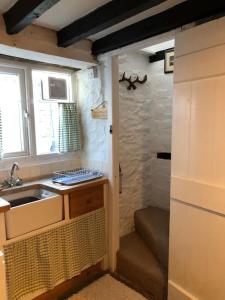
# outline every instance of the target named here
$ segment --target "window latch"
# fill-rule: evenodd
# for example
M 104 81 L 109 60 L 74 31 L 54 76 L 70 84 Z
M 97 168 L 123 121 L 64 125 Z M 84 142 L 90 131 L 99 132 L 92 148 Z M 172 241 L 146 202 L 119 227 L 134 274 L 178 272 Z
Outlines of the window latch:
M 24 111 L 24 115 L 27 120 L 30 116 L 29 112 L 28 111 Z

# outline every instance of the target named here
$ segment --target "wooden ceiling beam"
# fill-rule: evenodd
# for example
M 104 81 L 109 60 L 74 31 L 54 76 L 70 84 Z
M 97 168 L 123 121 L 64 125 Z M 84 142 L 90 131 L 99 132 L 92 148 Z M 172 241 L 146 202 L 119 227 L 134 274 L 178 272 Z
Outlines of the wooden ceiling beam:
M 214 0 L 216 1 L 208 0 L 201 1 L 191 0 L 187 0 L 167 10 L 156 15 L 150 17 L 104 37 L 95 41 L 92 46 L 92 54 L 97 55 L 120 48 L 140 41 L 175 29 L 185 25 L 205 18 L 209 18 L 218 14 L 225 15 L 225 0 Z
M 57 32 L 58 40 L 58 46 L 65 47 L 69 46 L 74 43 L 78 41 L 91 35 L 95 34 L 120 22 L 154 6 L 159 5 L 166 0 L 113 0 L 100 7 L 83 17 L 75 21 L 69 25 Z
M 39 17 L 46 11 L 49 9 L 58 2 L 61 0 L 18 0 L 8 11 L 3 14 L 4 19 L 6 27 L 6 30 L 8 34 L 13 34 L 17 33 L 26 27 L 26 26 L 31 24 L 33 20 Z

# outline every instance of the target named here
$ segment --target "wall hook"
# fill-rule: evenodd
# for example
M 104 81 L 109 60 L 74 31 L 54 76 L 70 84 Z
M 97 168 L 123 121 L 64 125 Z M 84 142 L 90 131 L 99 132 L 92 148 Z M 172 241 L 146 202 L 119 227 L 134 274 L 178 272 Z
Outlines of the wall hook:
M 134 80 L 130 79 L 133 77 L 131 76 L 128 78 L 126 77 L 125 72 L 124 72 L 121 79 L 120 78 L 119 82 L 123 82 L 125 81 L 129 83 L 129 87 L 128 85 L 127 89 L 130 90 L 133 88 L 134 91 L 137 88 L 135 84 L 137 83 L 142 84 L 144 84 L 147 80 L 147 76 L 146 74 L 142 80 L 139 79 L 139 76 L 136 76 L 138 77 Z

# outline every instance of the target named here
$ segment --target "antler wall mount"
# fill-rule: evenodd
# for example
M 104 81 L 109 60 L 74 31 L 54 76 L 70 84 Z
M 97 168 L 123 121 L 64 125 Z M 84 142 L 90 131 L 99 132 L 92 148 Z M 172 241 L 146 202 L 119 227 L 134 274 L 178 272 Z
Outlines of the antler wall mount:
M 133 89 L 134 90 L 137 88 L 135 84 L 137 83 L 142 84 L 144 84 L 147 80 L 147 76 L 146 74 L 142 80 L 140 80 L 138 75 L 136 78 L 137 79 L 132 80 L 132 76 L 131 75 L 128 79 L 126 76 L 125 72 L 124 72 L 121 79 L 120 78 L 119 82 L 123 82 L 125 81 L 129 83 L 129 86 L 126 88 L 129 90 Z

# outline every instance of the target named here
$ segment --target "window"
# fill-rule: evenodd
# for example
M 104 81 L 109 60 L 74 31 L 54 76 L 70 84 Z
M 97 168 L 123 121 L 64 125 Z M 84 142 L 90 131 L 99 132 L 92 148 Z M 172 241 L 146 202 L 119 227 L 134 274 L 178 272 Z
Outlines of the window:
M 59 143 L 58 140 L 58 136 L 59 112 L 58 103 L 63 102 L 72 102 L 72 88 L 71 75 L 65 74 L 55 73 L 49 72 L 45 72 L 38 70 L 33 70 L 32 73 L 33 88 L 34 106 L 35 122 L 36 142 L 37 154 L 58 153 L 59 151 L 58 147 Z M 54 82 L 57 83 L 53 86 Z
M 31 156 L 47 154 L 54 154 L 59 153 L 59 136 L 61 138 L 59 129 L 62 124 L 59 108 L 63 105 L 75 106 L 74 102 L 72 72 L 68 71 L 52 71 L 27 64 L 19 64 L 15 67 L 4 63 L 0 68 L 0 89 L 1 93 L 0 100 L 0 151 L 1 157 L 6 158 L 24 156 Z M 77 124 L 76 116 L 73 115 L 71 120 Z M 79 146 L 77 148 L 73 151 L 79 150 Z M 70 151 L 68 147 L 65 152 Z M 78 135 L 78 131 L 74 134 Z
M 2 147 L 4 150 L 4 157 L 27 155 L 28 153 L 28 133 L 26 123 L 26 106 L 25 83 L 25 76 L 23 71 L 18 69 L 6 68 L 0 67 L 0 89 L 1 93 L 0 104 L 1 110 L 2 132 Z

